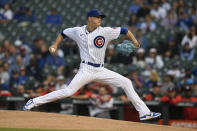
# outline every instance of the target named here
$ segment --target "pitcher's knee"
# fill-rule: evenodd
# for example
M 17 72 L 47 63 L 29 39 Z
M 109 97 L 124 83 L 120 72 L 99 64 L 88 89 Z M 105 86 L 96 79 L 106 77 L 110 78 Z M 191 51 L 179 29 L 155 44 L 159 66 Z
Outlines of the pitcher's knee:
M 123 89 L 128 87 L 132 87 L 132 85 L 131 80 L 130 80 L 127 78 L 125 78 L 122 83 L 122 87 Z
M 71 88 L 67 88 L 63 89 L 63 91 L 66 96 L 67 97 L 71 96 L 76 92 Z

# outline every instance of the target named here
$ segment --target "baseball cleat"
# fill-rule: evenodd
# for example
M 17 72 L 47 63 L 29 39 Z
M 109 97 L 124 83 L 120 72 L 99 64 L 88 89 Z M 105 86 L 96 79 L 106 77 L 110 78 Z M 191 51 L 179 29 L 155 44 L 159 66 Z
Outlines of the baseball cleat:
M 161 113 L 149 112 L 151 113 L 140 117 L 140 120 L 148 120 L 160 117 L 161 115 Z
M 33 101 L 33 99 L 30 99 L 25 105 L 23 108 L 24 111 L 31 110 L 35 105 Z

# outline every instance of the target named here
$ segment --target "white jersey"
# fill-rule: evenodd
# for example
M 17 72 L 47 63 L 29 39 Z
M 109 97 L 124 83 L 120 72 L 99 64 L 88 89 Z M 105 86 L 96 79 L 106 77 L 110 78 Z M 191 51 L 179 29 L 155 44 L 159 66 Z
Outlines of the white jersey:
M 115 28 L 107 27 L 100 27 L 100 26 L 94 30 L 95 31 L 89 33 L 86 28 L 86 25 L 85 25 L 81 27 L 68 28 L 63 31 L 63 34 L 76 41 L 77 44 L 80 50 L 80 55 L 82 62 L 83 60 L 86 61 L 91 62 L 97 64 L 104 64 L 105 51 L 106 51 L 107 46 L 110 41 L 118 38 L 120 34 L 120 27 Z

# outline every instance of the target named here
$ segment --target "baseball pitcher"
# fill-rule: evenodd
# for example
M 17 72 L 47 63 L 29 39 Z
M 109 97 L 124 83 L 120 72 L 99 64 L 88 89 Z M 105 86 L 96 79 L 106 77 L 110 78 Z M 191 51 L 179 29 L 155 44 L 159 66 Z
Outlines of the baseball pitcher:
M 122 27 L 113 28 L 109 27 L 100 27 L 103 18 L 107 17 L 96 9 L 91 9 L 87 14 L 87 25 L 80 27 L 68 28 L 62 31 L 58 36 L 54 44 L 49 47 L 49 51 L 53 54 L 57 52 L 58 45 L 62 42 L 62 40 L 68 37 L 76 41 L 80 51 L 81 62 L 79 71 L 75 76 L 69 85 L 63 89 L 58 90 L 50 93 L 43 96 L 37 97 L 28 101 L 24 107 L 24 110 L 29 110 L 37 106 L 57 100 L 65 98 L 70 96 L 74 94 L 78 90 L 86 84 L 92 81 L 95 81 L 107 84 L 116 87 L 122 87 L 129 99 L 132 103 L 138 112 L 139 112 L 140 120 L 146 120 L 156 118 L 162 115 L 159 113 L 151 112 L 135 91 L 132 84 L 131 80 L 119 74 L 108 69 L 104 68 L 104 60 L 106 48 L 110 41 L 118 38 L 120 34 L 126 35 L 131 41 L 128 47 L 128 41 L 126 46 L 122 46 L 123 50 L 127 49 L 131 51 L 135 48 L 139 47 L 139 44 L 132 33 L 126 28 Z

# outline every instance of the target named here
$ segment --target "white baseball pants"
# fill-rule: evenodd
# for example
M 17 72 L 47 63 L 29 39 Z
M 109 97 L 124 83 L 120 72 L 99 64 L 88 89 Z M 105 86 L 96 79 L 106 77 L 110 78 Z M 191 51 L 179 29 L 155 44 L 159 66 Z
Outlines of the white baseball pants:
M 70 84 L 66 88 L 62 89 L 46 94 L 46 95 L 34 98 L 33 100 L 36 106 L 37 106 L 54 101 L 60 99 L 65 98 L 71 96 L 78 90 L 86 84 L 92 81 L 96 81 L 98 82 L 107 84 L 111 86 L 118 87 L 122 87 L 124 90 L 129 99 L 132 103 L 136 109 L 139 113 L 140 116 L 142 116 L 150 113 L 150 111 L 143 101 L 142 101 L 138 95 L 135 91 L 131 82 L 129 79 L 115 72 L 109 70 L 103 67 L 95 67 L 82 63 L 81 62 L 80 68 L 78 72 L 73 79 Z

